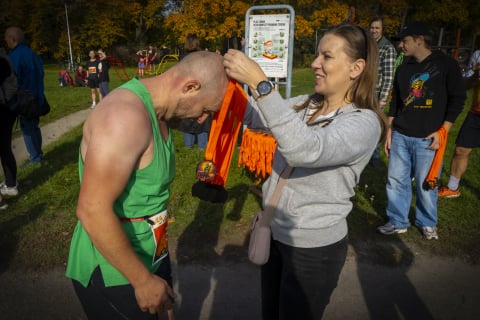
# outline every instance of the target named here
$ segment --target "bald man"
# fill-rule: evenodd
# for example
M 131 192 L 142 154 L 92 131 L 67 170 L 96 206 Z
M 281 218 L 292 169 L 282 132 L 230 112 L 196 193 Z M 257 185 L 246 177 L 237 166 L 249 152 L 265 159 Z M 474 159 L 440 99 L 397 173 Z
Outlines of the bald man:
M 81 183 L 77 209 L 78 222 L 73 235 L 66 275 L 73 280 L 74 287 L 88 317 L 92 319 L 117 319 L 121 315 L 129 319 L 154 319 L 166 317 L 167 311 L 173 308 L 174 293 L 172 287 L 166 232 L 167 222 L 167 205 L 170 194 L 170 185 L 175 174 L 174 149 L 171 128 L 177 126 L 184 119 L 195 119 L 201 124 L 211 112 L 219 111 L 229 81 L 223 66 L 223 57 L 214 53 L 200 51 L 191 54 L 157 78 L 133 79 L 106 96 L 91 113 L 84 124 L 79 159 Z

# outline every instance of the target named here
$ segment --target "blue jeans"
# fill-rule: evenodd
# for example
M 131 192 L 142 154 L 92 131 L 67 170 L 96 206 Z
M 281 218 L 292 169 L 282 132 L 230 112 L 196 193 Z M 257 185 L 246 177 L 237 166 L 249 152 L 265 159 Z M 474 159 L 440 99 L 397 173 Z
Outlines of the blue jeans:
M 408 216 L 412 199 L 412 177 L 414 177 L 416 185 L 415 221 L 415 225 L 419 227 L 434 227 L 437 223 L 437 203 L 438 191 L 436 187 L 434 190 L 424 190 L 421 185 L 426 178 L 436 151 L 426 149 L 432 142 L 422 138 L 408 137 L 393 130 L 388 169 L 386 191 L 388 199 L 386 211 L 391 223 L 398 228 L 408 228 L 410 224 Z
M 192 133 L 188 133 L 184 132 L 183 137 L 184 135 L 184 146 L 190 148 L 191 146 L 192 148 L 195 143 L 195 138 L 197 138 L 197 147 L 200 149 L 205 149 L 207 145 L 209 133 L 205 132 L 197 133 L 198 134 Z
M 32 162 L 41 162 L 43 158 L 42 145 L 42 137 L 41 132 L 39 126 L 39 117 L 30 119 L 20 116 L 20 123 L 21 129 L 26 147 L 29 154 L 30 160 Z
M 109 92 L 109 82 L 103 81 L 104 82 L 99 82 L 99 88 L 102 98 L 106 96 Z

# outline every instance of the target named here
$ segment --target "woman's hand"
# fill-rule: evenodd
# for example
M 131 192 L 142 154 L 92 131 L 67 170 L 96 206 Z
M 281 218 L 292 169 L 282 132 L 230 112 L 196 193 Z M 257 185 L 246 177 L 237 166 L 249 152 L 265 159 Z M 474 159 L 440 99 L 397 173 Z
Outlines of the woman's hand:
M 227 53 L 224 56 L 224 64 L 227 75 L 232 78 L 236 80 L 249 86 L 251 90 L 255 90 L 258 83 L 263 80 L 267 80 L 267 77 L 259 65 L 254 61 L 247 56 L 242 52 L 238 50 L 233 49 L 229 49 Z

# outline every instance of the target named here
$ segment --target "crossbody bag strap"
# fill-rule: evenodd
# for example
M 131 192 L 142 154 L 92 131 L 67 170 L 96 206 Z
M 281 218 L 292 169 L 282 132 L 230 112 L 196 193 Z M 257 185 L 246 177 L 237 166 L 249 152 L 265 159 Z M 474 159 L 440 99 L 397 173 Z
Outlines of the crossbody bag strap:
M 292 171 L 294 167 L 287 165 L 283 171 L 280 177 L 277 185 L 271 197 L 269 202 L 264 210 L 263 214 L 263 218 L 259 221 L 262 225 L 269 226 L 273 218 L 275 209 L 280 197 L 281 191 Z

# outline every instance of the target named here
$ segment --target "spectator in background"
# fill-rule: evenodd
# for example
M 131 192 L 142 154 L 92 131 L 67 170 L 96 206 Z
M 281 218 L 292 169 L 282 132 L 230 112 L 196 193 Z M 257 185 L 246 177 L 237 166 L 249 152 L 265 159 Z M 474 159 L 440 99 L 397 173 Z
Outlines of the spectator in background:
M 138 74 L 140 78 L 142 78 L 144 77 L 144 73 L 146 61 L 146 58 L 142 50 L 141 50 L 136 53 L 136 54 L 138 58 Z
M 84 69 L 82 65 L 79 65 L 75 74 L 75 85 L 78 86 L 83 87 L 87 86 L 87 73 Z
M 449 181 L 447 185 L 440 188 L 438 192 L 438 197 L 451 198 L 457 198 L 461 195 L 459 184 L 462 176 L 467 169 L 469 156 L 474 148 L 480 148 L 480 50 L 477 50 L 478 55 L 472 55 L 469 63 L 472 73 L 468 72 L 470 76 L 465 79 L 466 89 L 473 89 L 470 109 L 461 127 L 456 139 L 454 155 L 451 161 L 450 174 Z
M 91 94 L 92 102 L 91 109 L 95 108 L 96 104 L 97 94 L 99 103 L 102 97 L 100 91 L 99 87 L 98 68 L 98 64 L 99 62 L 95 54 L 95 50 L 90 50 L 89 55 L 89 60 L 87 63 L 87 84 L 91 90 Z
M 60 86 L 64 87 L 69 86 L 73 86 L 73 80 L 70 75 L 70 74 L 67 69 L 63 69 L 59 71 L 59 78 Z
M 14 124 L 17 118 L 17 113 L 11 112 L 7 105 L 13 98 L 17 89 L 17 85 L 14 78 L 15 72 L 11 63 L 3 47 L 0 47 L 0 83 L 1 87 L 0 94 L 0 158 L 3 170 L 4 181 L 0 183 L 0 205 L 0 209 L 6 209 L 7 205 L 1 196 L 3 194 L 14 196 L 18 194 L 17 183 L 17 166 L 15 157 L 12 150 L 12 132 Z
M 161 50 L 160 53 L 158 60 L 159 61 L 161 62 L 164 56 L 168 55 L 169 53 L 170 55 L 170 49 L 165 45 L 163 45 Z
M 67 72 L 67 70 L 65 69 L 61 69 L 59 72 L 58 78 L 59 82 L 59 86 L 63 87 L 67 86 L 65 79 L 65 77 L 64 77 Z
M 395 62 L 397 54 L 396 50 L 392 43 L 384 36 L 384 31 L 385 25 L 383 17 L 375 17 L 370 21 L 369 28 L 370 33 L 376 42 L 378 47 L 379 59 L 379 64 L 376 91 L 379 107 L 382 111 L 385 108 L 393 83 L 395 67 Z M 373 166 L 378 166 L 380 157 L 380 149 L 377 147 L 369 164 Z
M 42 59 L 30 48 L 24 42 L 24 33 L 19 27 L 9 27 L 5 33 L 5 40 L 10 50 L 8 54 L 16 74 L 18 83 L 18 87 L 32 91 L 38 100 L 39 106 L 45 102 L 44 89 L 44 75 Z M 19 115 L 19 120 L 21 129 L 27 150 L 29 154 L 29 161 L 24 166 L 28 166 L 31 164 L 38 164 L 43 160 L 42 143 L 42 135 L 39 126 L 39 117 L 27 118 Z M 8 186 L 12 188 L 17 186 Z
M 150 45 L 147 52 L 147 59 L 146 59 L 148 63 L 149 71 L 150 74 L 154 74 L 155 70 L 155 66 L 157 55 L 156 49 L 151 45 Z
M 98 74 L 99 88 L 102 100 L 109 92 L 109 63 L 106 57 L 106 54 L 103 49 L 99 49 L 97 53 L 98 53 L 99 58 L 98 67 Z
M 472 54 L 469 60 L 469 62 L 466 69 L 463 74 L 464 79 L 465 78 L 469 78 L 473 76 L 475 71 L 475 68 L 480 68 L 480 49 L 476 49 Z
M 188 119 L 183 121 L 179 129 L 183 132 L 184 142 L 184 147 L 190 148 L 194 146 L 196 140 L 198 149 L 205 149 L 207 145 L 208 141 L 208 136 L 211 124 L 212 115 L 209 115 L 205 122 L 199 123 L 194 119 Z M 187 34 L 184 45 L 184 52 L 180 55 L 179 59 L 180 61 L 184 58 L 190 53 L 202 50 L 200 45 L 200 41 L 196 34 Z
M 391 101 L 388 114 L 388 129 L 385 152 L 389 158 L 386 191 L 388 200 L 386 210 L 389 221 L 384 225 L 377 228 L 379 232 L 386 235 L 405 233 L 410 225 L 409 214 L 411 209 L 412 191 L 415 191 L 415 224 L 421 231 L 425 240 L 438 239 L 437 228 L 438 217 L 437 212 L 437 187 L 425 188 L 423 184 L 429 174 L 431 167 L 442 161 L 436 157 L 436 151 L 444 147 L 445 140 L 440 137 L 446 137 L 453 123 L 462 111 L 466 96 L 460 68 L 457 61 L 438 50 L 432 51 L 432 36 L 427 25 L 419 20 L 407 24 L 395 38 L 400 40 L 399 47 L 404 53 L 404 61 L 398 68 L 395 75 Z M 412 188 L 412 178 L 415 178 L 416 188 Z

